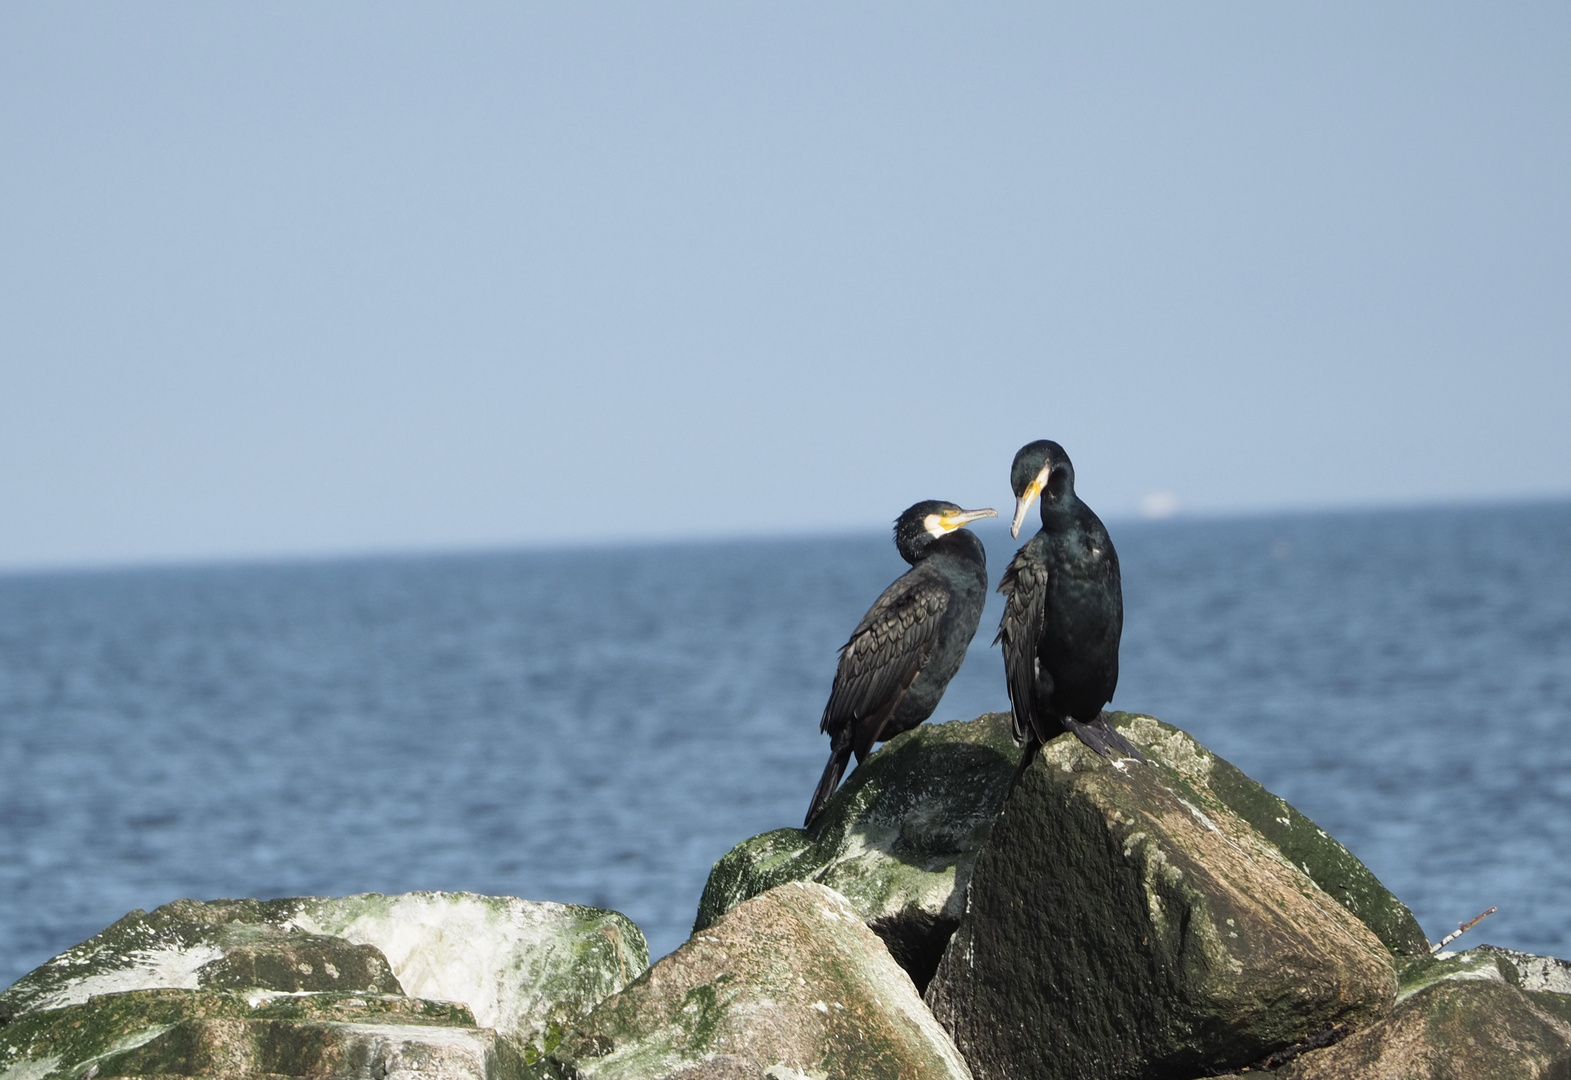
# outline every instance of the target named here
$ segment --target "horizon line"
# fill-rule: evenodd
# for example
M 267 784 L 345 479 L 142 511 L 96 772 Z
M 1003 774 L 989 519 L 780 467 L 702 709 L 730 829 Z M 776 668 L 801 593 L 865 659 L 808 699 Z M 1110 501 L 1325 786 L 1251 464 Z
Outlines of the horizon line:
M 673 547 L 847 539 L 871 536 L 887 530 L 888 524 L 825 529 L 655 534 L 640 536 L 595 536 L 538 540 L 511 540 L 284 550 L 186 555 L 0 563 L 0 579 L 192 569 L 231 568 L 519 554 L 543 554 Z M 1450 500 L 1356 502 L 1312 507 L 1296 506 L 1187 510 L 1151 515 L 1129 512 L 1107 515 L 1106 520 L 1112 526 L 1156 528 L 1239 520 L 1255 520 L 1498 509 L 1522 509 L 1571 503 L 1571 492 L 1531 496 L 1467 497 Z M 1005 528 L 990 521 L 984 528 Z

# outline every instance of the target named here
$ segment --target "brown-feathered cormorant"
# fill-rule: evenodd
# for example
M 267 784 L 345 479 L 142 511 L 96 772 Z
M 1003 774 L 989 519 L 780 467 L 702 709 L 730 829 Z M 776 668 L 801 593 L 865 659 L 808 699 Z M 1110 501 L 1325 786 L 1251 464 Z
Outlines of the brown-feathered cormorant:
M 1017 742 L 1025 748 L 1022 772 L 1042 743 L 1067 730 L 1104 757 L 1118 754 L 1144 760 L 1140 752 L 1109 725 L 1102 710 L 1116 690 L 1123 611 L 1118 555 L 1102 522 L 1075 494 L 1073 465 L 1060 444 L 1042 439 L 1020 448 L 1011 467 L 1011 486 L 1017 500 L 1010 533 L 1016 537 L 1032 502 L 1040 497 L 1041 530 L 1014 556 L 998 587 L 1007 600 L 996 643 L 1001 643 Z
M 831 737 L 831 754 L 810 805 L 805 824 L 810 825 L 836 788 L 853 752 L 860 763 L 875 743 L 917 726 L 932 714 L 951 678 L 959 668 L 979 623 L 987 588 L 985 550 L 980 540 L 963 526 L 981 518 L 998 516 L 993 509 L 966 511 L 951 502 L 921 501 L 903 512 L 895 523 L 894 538 L 898 552 L 913 567 L 883 591 L 842 648 L 833 685 L 820 728 Z

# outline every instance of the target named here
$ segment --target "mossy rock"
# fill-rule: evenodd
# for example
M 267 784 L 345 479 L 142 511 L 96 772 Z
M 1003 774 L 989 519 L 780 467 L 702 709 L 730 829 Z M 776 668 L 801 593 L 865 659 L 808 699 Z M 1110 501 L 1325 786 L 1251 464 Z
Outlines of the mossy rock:
M 607 999 L 567 1035 L 550 1060 L 556 1076 L 582 1080 L 688 1080 L 768 1077 L 777 1080 L 970 1080 L 963 1060 L 924 1006 L 912 983 L 844 896 L 817 884 L 792 882 L 748 900 L 700 932 L 618 994 Z
M 60 955 L 24 977 L 0 995 L 0 1019 L 81 1003 L 94 995 L 155 987 L 223 990 L 252 988 L 281 992 L 353 992 L 400 995 L 403 991 L 385 956 L 373 946 L 317 934 L 289 925 L 298 901 L 225 900 L 209 902 L 178 900 L 150 912 L 133 911 L 99 934 Z
M 1404 965 L 1398 1003 L 1388 1017 L 1329 1046 L 1299 1054 L 1271 1074 L 1281 1080 L 1568 1080 L 1571 1076 L 1571 992 L 1571 962 L 1485 946 L 1473 950 L 1416 961 Z
M 1109 1080 L 1202 1075 L 1250 1064 L 1279 1050 L 1375 1022 L 1392 1007 L 1396 986 L 1393 958 L 1371 929 L 1334 900 L 1203 780 L 1204 751 L 1184 734 L 1147 718 L 1118 717 L 1120 729 L 1149 752 L 1150 763 L 1105 761 L 1068 735 L 1051 741 L 1020 780 L 975 862 L 965 913 L 925 997 L 977 1074 Z M 1178 752 L 1191 758 L 1184 769 L 1166 764 Z
M 736 846 L 714 865 L 700 902 L 694 930 L 698 932 L 744 900 L 789 881 L 818 881 L 844 894 L 924 990 L 964 909 L 966 886 L 977 855 L 1002 805 L 1019 758 L 1008 713 L 993 713 L 971 721 L 924 724 L 889 741 L 858 767 L 833 797 L 811 830 L 785 828 L 756 836 Z M 1148 716 L 1115 712 L 1112 722 L 1151 757 L 1245 821 L 1400 956 L 1427 956 L 1428 944 L 1415 918 L 1358 859 L 1306 817 L 1182 731 Z
M 362 1074 L 378 1076 L 414 1071 L 447 1077 L 523 1077 L 525 1070 L 517 1052 L 491 1030 L 478 1028 L 470 1011 L 460 1004 L 386 995 L 322 992 L 301 994 L 239 993 L 174 989 L 151 989 L 92 996 L 85 1002 L 56 1009 L 34 1011 L 0 1027 L 0 1075 L 10 1080 L 76 1080 L 90 1073 L 102 1077 L 163 1075 L 240 1077 L 266 1075 L 313 1076 Z
M 1502 982 L 1528 991 L 1543 991 L 1571 995 L 1571 962 L 1502 948 L 1486 944 L 1463 952 L 1445 952 L 1403 962 L 1399 968 L 1398 1002 L 1441 981 L 1489 981 Z
M 250 1061 L 268 1059 L 256 1039 L 287 1039 L 288 1024 L 348 1023 L 340 1015 L 305 1015 L 316 1005 L 280 1004 L 318 1000 L 341 1012 L 341 1001 L 363 1001 L 388 1040 L 401 1038 L 392 1028 L 460 1008 L 475 1031 L 491 1030 L 507 1045 L 485 1050 L 493 1036 L 450 1037 L 455 1061 L 536 1061 L 557 1043 L 564 1025 L 583 1015 L 647 967 L 647 945 L 635 925 L 614 911 L 463 893 L 422 893 L 272 900 L 177 901 L 150 912 L 137 911 L 37 969 L 0 995 L 0 1029 L 10 1040 L 11 1066 L 29 1077 L 70 1065 L 78 1051 L 66 1049 L 94 1009 L 125 1019 L 111 1042 L 153 1046 L 139 1072 L 154 1073 L 167 1048 L 184 1039 L 216 1061 L 221 1033 L 229 1030 Z M 154 1001 L 136 993 L 178 992 L 182 1010 L 179 1020 L 148 1019 L 135 1028 L 134 1012 Z M 316 1050 L 300 1049 L 329 1063 L 350 1052 L 351 1031 L 313 1028 Z M 410 1043 L 411 1064 L 429 1054 Z M 245 1015 L 232 1014 L 235 1001 L 248 1003 Z M 424 1002 L 413 1006 L 388 1007 L 393 1000 Z M 10 1036 L 27 1031 L 25 1046 Z M 61 1040 L 61 1049 L 50 1049 L 49 1037 Z
M 522 1045 L 531 1058 L 553 1045 L 564 1025 L 586 1013 L 648 967 L 648 945 L 636 925 L 619 913 L 603 909 L 466 893 L 418 892 L 394 895 L 364 894 L 340 898 L 302 898 L 289 920 L 292 927 L 377 947 L 387 956 L 405 991 L 413 996 L 465 1002 L 481 1026 L 492 1027 Z
M 978 851 L 1002 804 L 1019 757 L 1008 714 L 996 713 L 967 722 L 925 724 L 895 737 L 865 760 L 835 794 L 810 830 L 787 828 L 759 835 L 737 846 L 715 863 L 700 901 L 694 932 L 701 932 L 743 901 L 789 881 L 815 881 L 842 893 L 922 988 L 926 983 L 964 909 L 965 888 Z
M 1396 956 L 1427 957 L 1430 944 L 1415 917 L 1354 855 L 1302 813 L 1252 779 L 1228 761 L 1208 750 L 1184 731 L 1148 716 L 1116 712 L 1111 716 L 1116 727 L 1151 757 L 1184 776 L 1191 784 L 1204 789 L 1263 836 L 1335 900 L 1365 923 Z

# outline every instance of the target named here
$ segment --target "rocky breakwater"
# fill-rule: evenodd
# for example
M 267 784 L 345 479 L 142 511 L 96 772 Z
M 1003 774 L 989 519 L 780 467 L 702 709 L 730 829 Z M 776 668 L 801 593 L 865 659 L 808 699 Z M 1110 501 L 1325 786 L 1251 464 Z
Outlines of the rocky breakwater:
M 714 865 L 690 941 L 649 968 L 638 929 L 614 912 L 454 894 L 173 904 L 129 917 L 0 993 L 0 1080 L 105 1080 L 117 1076 L 554 1078 L 558 1080 L 1065 1078 L 1164 1080 L 1269 1072 L 1296 1079 L 1571 1076 L 1571 964 L 1486 947 L 1435 957 L 1411 913 L 1334 838 L 1184 733 L 1151 718 L 1118 713 L 1113 722 L 1150 762 L 1106 762 L 1067 736 L 1049 743 L 1011 793 L 1018 758 L 1004 713 L 964 723 L 930 724 L 896 737 L 861 765 L 810 830 L 782 829 L 743 842 Z
M 1008 782 L 1017 762 L 1006 714 L 929 726 L 898 737 L 863 764 L 812 830 L 783 829 L 748 840 L 718 861 L 699 908 L 700 929 L 732 905 L 795 878 L 838 888 L 902 962 L 976 1077 L 1181 1078 L 1276 1069 L 1307 1078 L 1363 1076 L 1364 1062 L 1380 1060 L 1384 1076 L 1558 1076 L 1571 1066 L 1571 1031 L 1557 1020 L 1570 1003 L 1560 961 L 1522 956 L 1502 967 L 1496 950 L 1434 960 L 1417 920 L 1352 854 L 1307 818 L 1183 732 L 1150 717 L 1116 714 L 1114 725 L 1151 759 L 1148 764 L 1106 762 L 1067 736 L 1050 742 L 1006 802 Z M 1485 975 L 1453 975 L 1415 990 L 1436 964 Z M 1488 1038 L 1476 1037 L 1493 1015 L 1504 1024 Z

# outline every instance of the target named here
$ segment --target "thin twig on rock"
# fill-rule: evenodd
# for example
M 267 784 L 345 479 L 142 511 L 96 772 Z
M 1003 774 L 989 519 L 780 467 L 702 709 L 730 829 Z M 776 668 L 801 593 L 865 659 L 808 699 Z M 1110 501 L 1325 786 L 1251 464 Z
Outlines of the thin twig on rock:
M 1447 935 L 1431 948 L 1431 953 L 1437 953 L 1488 916 L 1492 914 L 1497 910 L 1497 906 L 1492 906 L 1468 922 L 1460 924 L 1457 930 Z

